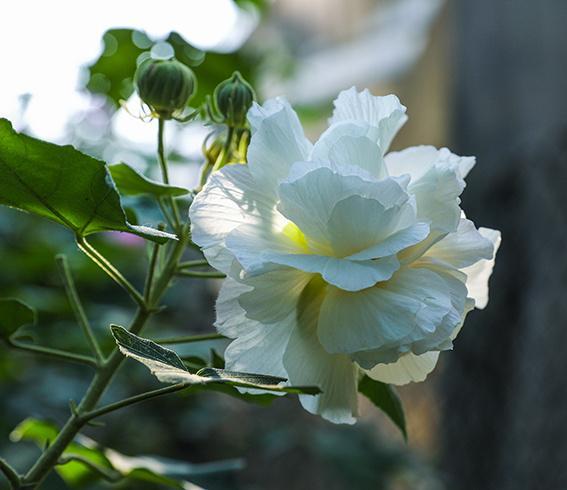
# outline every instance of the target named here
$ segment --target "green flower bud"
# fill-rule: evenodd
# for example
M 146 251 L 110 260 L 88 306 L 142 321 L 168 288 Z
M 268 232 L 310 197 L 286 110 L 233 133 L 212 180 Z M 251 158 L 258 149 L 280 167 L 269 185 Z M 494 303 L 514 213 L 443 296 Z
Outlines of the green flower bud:
M 137 69 L 134 78 L 136 89 L 141 100 L 148 105 L 153 112 L 163 119 L 170 119 L 176 114 L 180 114 L 187 105 L 188 101 L 195 91 L 196 81 L 195 76 L 191 69 L 182 63 L 173 58 L 168 60 L 149 59 L 140 64 Z
M 246 115 L 252 104 L 255 97 L 254 90 L 242 77 L 238 71 L 233 73 L 232 77 L 220 83 L 215 90 L 215 97 L 217 108 L 224 118 L 226 124 L 233 127 L 238 128 L 244 127 L 246 123 Z

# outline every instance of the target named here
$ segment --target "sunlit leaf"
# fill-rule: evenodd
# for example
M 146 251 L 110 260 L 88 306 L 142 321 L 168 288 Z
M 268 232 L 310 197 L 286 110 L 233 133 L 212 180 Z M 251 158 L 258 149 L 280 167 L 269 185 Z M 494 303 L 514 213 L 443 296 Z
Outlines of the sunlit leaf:
M 358 390 L 370 400 L 388 416 L 400 430 L 407 441 L 407 433 L 405 417 L 402 403 L 394 388 L 387 384 L 374 380 L 368 376 L 364 376 L 359 383 Z
M 150 179 L 125 163 L 120 163 L 107 166 L 112 178 L 121 194 L 128 196 L 149 195 L 158 198 L 166 196 L 176 197 L 188 194 L 190 191 L 184 188 L 164 184 Z
M 27 211 L 55 221 L 69 228 L 79 235 L 83 236 L 102 231 L 120 231 L 129 232 L 154 241 L 163 242 L 176 236 L 152 228 L 132 225 L 127 220 L 120 202 L 120 198 L 105 164 L 69 146 L 61 146 L 36 139 L 14 131 L 9 121 L 0 118 L 0 203 L 23 211 Z
M 189 385 L 205 385 L 219 383 L 224 383 L 239 387 L 278 392 L 302 394 L 317 394 L 321 392 L 318 387 L 306 387 L 280 386 L 287 379 L 258 374 L 235 372 L 212 368 L 204 368 L 194 374 L 189 371 L 176 353 L 147 339 L 136 336 L 122 327 L 114 325 L 110 328 L 121 351 L 125 356 L 130 357 L 145 365 L 161 382 L 173 384 L 178 383 L 185 383 Z
M 25 325 L 35 324 L 36 318 L 35 310 L 23 302 L 17 299 L 8 298 L 4 299 L 0 299 L 0 339 L 7 339 L 13 335 L 19 328 Z

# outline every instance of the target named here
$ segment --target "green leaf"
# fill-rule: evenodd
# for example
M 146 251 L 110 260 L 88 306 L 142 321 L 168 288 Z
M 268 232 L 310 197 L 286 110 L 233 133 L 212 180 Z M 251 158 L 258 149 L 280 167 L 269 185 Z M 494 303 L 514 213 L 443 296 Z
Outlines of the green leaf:
M 8 339 L 21 327 L 25 325 L 33 325 L 36 321 L 36 314 L 35 310 L 23 302 L 17 299 L 8 298 L 0 299 L 0 339 Z
M 150 195 L 157 198 L 168 196 L 175 197 L 186 195 L 190 192 L 188 189 L 164 184 L 150 179 L 145 176 L 125 163 L 120 163 L 107 166 L 118 189 L 122 195 L 132 196 L 143 195 Z
M 406 441 L 407 439 L 407 433 L 405 417 L 402 403 L 396 391 L 390 385 L 374 380 L 366 375 L 359 381 L 358 391 L 364 395 L 386 414 L 401 431 Z
M 79 235 L 83 236 L 102 231 L 120 231 L 133 233 L 148 239 L 159 242 L 177 238 L 175 236 L 152 228 L 132 225 L 128 223 L 116 189 L 105 164 L 69 146 L 61 146 L 39 140 L 14 131 L 9 121 L 0 118 L 0 203 L 20 210 L 30 212 L 48 218 L 66 226 Z
M 58 426 L 49 422 L 30 418 L 25 420 L 14 429 L 10 435 L 10 439 L 14 442 L 26 440 L 35 442 L 42 449 L 48 444 L 54 441 L 59 431 Z M 93 480 L 96 476 L 84 465 L 77 462 L 70 462 L 70 463 L 56 467 L 56 470 L 63 480 L 70 486 L 74 488 L 82 488 L 89 481 Z M 113 470 L 112 466 L 105 456 L 96 446 L 88 447 L 76 441 L 72 441 L 67 447 L 62 456 L 76 455 L 84 458 L 97 465 L 103 468 Z
M 292 387 L 279 385 L 287 379 L 258 374 L 235 372 L 212 368 L 205 368 L 200 370 L 195 374 L 190 372 L 176 353 L 147 339 L 136 336 L 122 327 L 114 325 L 110 328 L 121 351 L 125 356 L 130 357 L 145 365 L 161 382 L 170 384 L 183 383 L 190 385 L 205 385 L 219 383 L 224 383 L 234 386 L 267 391 L 314 395 L 320 393 L 320 389 L 316 387 Z
M 103 447 L 93 440 L 80 434 L 67 448 L 62 457 L 78 456 L 92 464 L 97 466 L 119 478 L 149 482 L 172 488 L 181 489 L 190 487 L 188 481 L 200 484 L 206 482 L 207 477 L 214 476 L 241 470 L 244 466 L 243 460 L 236 459 L 196 464 L 164 458 L 151 456 L 127 456 L 112 449 Z M 41 449 L 58 435 L 59 429 L 52 423 L 31 418 L 25 420 L 14 429 L 10 436 L 13 442 L 25 440 L 34 441 Z M 92 481 L 100 476 L 83 463 L 74 461 L 61 465 L 56 466 L 56 470 L 66 483 L 73 488 L 83 488 L 88 481 Z

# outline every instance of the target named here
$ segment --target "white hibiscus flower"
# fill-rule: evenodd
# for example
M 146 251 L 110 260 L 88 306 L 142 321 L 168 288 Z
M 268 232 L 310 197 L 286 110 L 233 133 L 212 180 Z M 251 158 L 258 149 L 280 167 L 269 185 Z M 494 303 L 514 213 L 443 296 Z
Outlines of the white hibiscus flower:
M 300 398 L 304 408 L 334 422 L 353 423 L 357 414 L 357 384 L 363 373 L 383 382 L 399 384 L 423 380 L 434 368 L 440 351 L 449 349 L 469 310 L 487 305 L 487 284 L 501 235 L 496 230 L 478 229 L 464 217 L 459 206 L 466 176 L 474 164 L 474 157 L 459 157 L 444 149 L 422 146 L 386 154 L 392 139 L 408 117 L 396 96 L 377 97 L 353 88 L 338 95 L 330 126 L 313 146 L 305 137 L 299 119 L 285 99 L 277 98 L 252 108 L 248 116 L 252 129 L 247 165 L 231 165 L 214 174 L 195 200 L 190 211 L 193 241 L 201 246 L 210 264 L 227 275 L 217 302 L 217 329 L 234 340 L 226 352 L 227 369 L 286 377 L 294 385 L 318 385 L 324 393 Z

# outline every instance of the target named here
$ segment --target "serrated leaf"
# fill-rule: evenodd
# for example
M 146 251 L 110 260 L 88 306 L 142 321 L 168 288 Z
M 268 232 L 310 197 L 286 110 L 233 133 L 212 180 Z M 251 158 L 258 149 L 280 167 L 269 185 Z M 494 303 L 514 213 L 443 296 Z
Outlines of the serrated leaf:
M 157 198 L 168 196 L 175 197 L 186 195 L 190 192 L 188 189 L 164 184 L 150 179 L 125 163 L 120 163 L 107 166 L 117 187 L 122 195 L 132 196 L 145 195 L 150 195 Z
M 31 325 L 35 324 L 36 318 L 36 314 L 35 310 L 20 300 L 11 298 L 0 299 L 0 339 L 7 339 L 13 335 L 18 329 L 26 325 Z
M 288 380 L 278 377 L 249 373 L 244 373 L 212 368 L 204 368 L 194 374 L 189 371 L 176 353 L 147 339 L 142 338 L 129 332 L 121 326 L 112 325 L 111 329 L 121 352 L 126 356 L 132 358 L 145 365 L 161 382 L 170 384 L 183 383 L 190 385 L 205 385 L 219 383 L 223 383 L 238 387 L 277 392 L 304 394 L 320 394 L 320 389 L 316 387 L 297 387 L 283 386 L 279 384 Z
M 153 228 L 131 225 L 127 220 L 116 188 L 104 163 L 80 152 L 71 146 L 61 146 L 46 142 L 14 131 L 9 121 L 0 118 L 0 203 L 20 210 L 29 212 L 55 221 L 71 229 L 74 233 L 83 236 L 102 231 L 119 231 L 132 233 L 157 242 L 164 242 L 169 239 L 177 239 L 174 235 Z
M 365 375 L 360 381 L 358 387 L 358 391 L 364 395 L 386 414 L 401 431 L 405 440 L 407 440 L 407 432 L 404 412 L 402 403 L 395 389 L 389 385 L 373 379 Z

